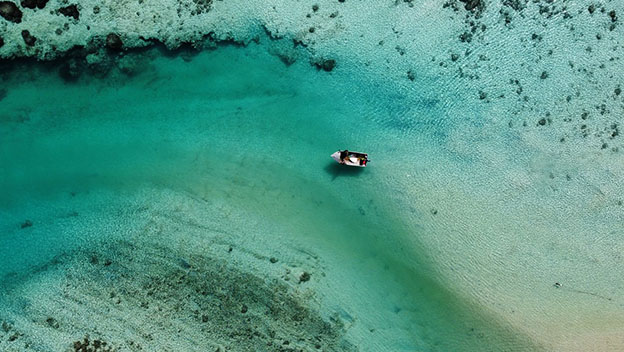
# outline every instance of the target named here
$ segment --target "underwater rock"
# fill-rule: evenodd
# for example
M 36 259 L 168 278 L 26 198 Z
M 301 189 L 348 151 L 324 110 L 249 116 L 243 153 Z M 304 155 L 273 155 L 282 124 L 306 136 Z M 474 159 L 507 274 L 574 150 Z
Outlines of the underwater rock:
M 80 64 L 77 59 L 70 59 L 62 65 L 59 70 L 59 74 L 61 78 L 67 82 L 73 82 L 77 80 L 80 76 L 82 72 L 82 68 Z
M 311 276 L 308 272 L 303 272 L 300 276 L 299 281 L 300 283 L 309 281 Z
M 515 10 L 518 11 L 523 10 L 526 4 L 523 4 L 521 0 L 505 0 L 502 5 L 510 7 Z
M 333 59 L 323 59 L 321 58 L 320 60 L 316 61 L 312 64 L 318 68 L 316 69 L 321 69 L 327 72 L 331 72 L 335 67 L 337 62 Z
M 117 350 L 108 345 L 108 343 L 99 339 L 95 339 L 92 342 L 87 334 L 82 341 L 78 340 L 73 343 L 73 352 L 112 352 Z
M 33 46 L 35 43 L 37 39 L 33 36 L 32 36 L 28 30 L 23 30 L 21 33 L 22 37 L 24 41 L 27 46 Z
M 459 38 L 461 42 L 465 42 L 470 43 L 472 40 L 472 33 L 468 32 L 463 32 L 459 37 Z
M 198 51 L 197 50 L 193 50 L 186 48 L 185 49 L 181 49 L 179 52 L 179 57 L 185 62 L 191 62 L 193 59 L 198 53 Z
M 292 56 L 287 55 L 283 54 L 284 55 L 278 55 L 279 59 L 287 66 L 289 66 L 296 62 L 296 58 L 295 58 Z
M 116 34 L 115 33 L 111 33 L 107 35 L 106 40 L 106 47 L 113 50 L 119 50 L 123 48 L 123 42 L 120 37 Z
M 180 258 L 178 262 L 179 265 L 184 269 L 190 269 L 191 267 L 191 266 L 184 258 Z
M 1 36 L 0 39 L 0 49 L 4 44 L 4 40 Z
M 5 333 L 8 333 L 12 328 L 11 324 L 10 324 L 5 321 L 3 321 L 1 325 L 2 329 Z
M 59 9 L 58 12 L 68 17 L 72 17 L 77 20 L 79 20 L 79 12 L 77 6 L 78 5 L 73 4 Z
M 37 6 L 37 0 L 21 0 L 20 5 L 24 8 L 35 9 Z
M 193 14 L 200 14 L 209 12 L 212 8 L 212 0 L 192 0 L 194 1 L 192 2 L 196 4 L 196 9 Z
M 114 65 L 113 58 L 111 55 L 107 54 L 104 49 L 100 49 L 93 53 L 88 54 L 85 58 L 86 63 L 91 73 L 97 77 L 106 77 Z
M 57 320 L 52 317 L 48 317 L 46 320 L 47 325 L 55 329 L 57 329 L 61 326 L 60 325 Z
M 0 4 L 0 16 L 7 20 L 11 22 L 17 23 L 21 23 L 22 16 L 22 12 L 15 3 L 8 1 L 2 1 Z
M 471 11 L 482 5 L 481 0 L 459 0 L 464 3 L 465 3 L 465 9 L 469 11 Z
M 336 64 L 335 60 L 331 59 L 327 60 L 325 60 L 322 65 L 322 69 L 328 72 L 333 70 L 336 65 Z

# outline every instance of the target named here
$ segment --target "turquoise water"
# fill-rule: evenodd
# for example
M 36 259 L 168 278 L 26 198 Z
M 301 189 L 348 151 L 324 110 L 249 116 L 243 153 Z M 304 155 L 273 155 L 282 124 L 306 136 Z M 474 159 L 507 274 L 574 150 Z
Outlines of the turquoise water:
M 75 83 L 65 83 L 54 73 L 40 69 L 14 73 L 4 105 L 9 107 L 3 117 L 2 165 L 12 165 L 3 171 L 2 187 L 3 231 L 3 282 L 22 294 L 23 286 L 42 286 L 61 296 L 45 284 L 50 279 L 34 277 L 32 272 L 57 275 L 54 264 L 64 252 L 94 250 L 120 239 L 161 242 L 185 253 L 196 249 L 205 235 L 193 225 L 216 222 L 212 228 L 235 233 L 244 245 L 272 251 L 263 255 L 288 256 L 282 248 L 286 242 L 315 254 L 328 266 L 319 282 L 325 292 L 318 300 L 327 314 L 339 312 L 351 327 L 352 342 L 362 350 L 467 349 L 484 345 L 517 347 L 524 341 L 462 301 L 441 284 L 425 256 L 401 244 L 400 237 L 409 235 L 407 226 L 401 222 L 401 210 L 389 205 L 388 174 L 392 167 L 383 131 L 368 121 L 383 110 L 349 87 L 352 82 L 338 79 L 302 63 L 287 67 L 259 45 L 243 49 L 228 47 L 199 54 L 187 63 L 179 57 L 164 57 L 155 50 L 147 53 L 140 72 L 131 77 L 120 75 L 104 79 L 85 77 Z M 18 327 L 22 318 L 35 316 L 36 324 L 46 325 L 38 315 L 53 314 L 63 327 L 70 318 L 28 299 L 29 308 L 5 295 L 5 312 Z M 328 156 L 343 145 L 356 150 L 376 150 L 370 168 L 359 170 L 341 169 Z M 142 239 L 146 218 L 143 212 L 154 212 L 149 221 L 161 224 L 164 214 L 177 211 L 183 222 L 175 228 Z M 221 241 L 236 241 L 221 233 Z M 265 247 L 253 243 L 260 237 Z M 227 217 L 225 224 L 213 217 Z M 33 226 L 21 228 L 27 219 Z
M 568 52 L 546 59 L 551 80 L 525 75 L 525 47 L 499 33 L 492 48 L 477 48 L 477 54 L 463 53 L 458 65 L 467 75 L 482 75 L 482 81 L 448 73 L 452 60 L 417 54 L 410 63 L 397 62 L 401 50 L 374 39 L 375 49 L 392 51 L 393 59 L 363 61 L 361 57 L 336 54 L 338 66 L 330 73 L 314 69 L 301 47 L 302 58 L 288 67 L 275 55 L 268 37 L 244 47 L 223 45 L 212 51 L 171 53 L 157 48 L 126 54 L 120 66 L 103 79 L 84 74 L 74 82 L 64 82 L 54 64 L 16 63 L 2 78 L 6 90 L 0 114 L 0 274 L 3 290 L 0 296 L 1 350 L 66 350 L 89 335 L 124 350 L 257 350 L 306 349 L 380 351 L 464 351 L 587 350 L 588 345 L 612 351 L 623 345 L 619 328 L 624 320 L 621 273 L 622 159 L 615 136 L 601 149 L 603 136 L 583 137 L 581 123 L 598 132 L 613 123 L 593 110 L 587 123 L 580 113 L 592 105 L 603 85 L 584 90 L 581 78 L 566 74 Z M 356 170 L 341 168 L 328 157 L 336 150 L 346 148 L 370 153 L 370 167 Z M 402 44 L 408 51 L 436 46 L 424 36 L 421 40 Z M 614 84 L 608 73 L 597 73 L 610 93 Z M 483 19 L 490 27 L 503 24 L 490 14 Z M 620 97 L 608 106 L 615 114 L 622 109 Z M 543 33 L 555 37 L 567 28 L 557 27 Z M 445 56 L 464 48 L 440 46 Z M 483 67 L 467 60 L 486 54 Z M 387 63 L 390 69 L 381 76 L 378 71 Z M 581 64 L 594 58 L 579 55 Z

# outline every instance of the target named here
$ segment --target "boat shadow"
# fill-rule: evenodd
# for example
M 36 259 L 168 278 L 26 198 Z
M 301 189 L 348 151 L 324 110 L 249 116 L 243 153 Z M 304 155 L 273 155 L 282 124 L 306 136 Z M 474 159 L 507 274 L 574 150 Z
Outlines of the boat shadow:
M 348 166 L 332 162 L 327 164 L 327 165 L 324 169 L 328 174 L 332 176 L 332 182 L 338 177 L 357 177 L 361 175 L 365 168 Z

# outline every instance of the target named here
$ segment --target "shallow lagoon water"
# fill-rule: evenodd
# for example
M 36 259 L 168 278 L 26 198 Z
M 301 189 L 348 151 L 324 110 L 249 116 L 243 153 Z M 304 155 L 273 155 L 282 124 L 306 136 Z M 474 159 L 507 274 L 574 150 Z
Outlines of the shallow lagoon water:
M 605 164 L 600 157 L 583 159 L 563 151 L 556 161 L 545 151 L 551 146 L 539 132 L 520 133 L 507 127 L 500 104 L 483 107 L 470 100 L 452 99 L 459 89 L 453 81 L 420 71 L 412 89 L 357 74 L 361 67 L 345 58 L 333 73 L 318 72 L 303 61 L 287 67 L 259 44 L 245 48 L 225 47 L 184 58 L 152 50 L 128 59 L 137 61 L 134 75 L 115 74 L 102 80 L 84 77 L 73 83 L 63 82 L 55 71 L 27 66 L 11 75 L 3 104 L 1 161 L 2 170 L 2 235 L 3 318 L 12 328 L 2 336 L 7 348 L 63 349 L 88 333 L 130 350 L 129 339 L 150 349 L 194 348 L 205 336 L 192 325 L 203 318 L 178 314 L 187 336 L 164 328 L 149 339 L 138 326 L 158 320 L 158 313 L 146 318 L 140 304 L 124 306 L 120 313 L 100 314 L 118 303 L 100 303 L 90 294 L 81 297 L 83 304 L 75 304 L 75 292 L 60 289 L 70 273 L 88 292 L 103 286 L 81 284 L 89 278 L 90 253 L 123 261 L 121 243 L 134 243 L 139 265 L 126 267 L 136 276 L 162 273 L 144 264 L 156 252 L 168 263 L 194 264 L 190 257 L 215 258 L 258 275 L 281 278 L 326 320 L 342 322 L 345 339 L 363 351 L 583 349 L 577 335 L 618 346 L 618 325 L 622 318 L 619 272 L 621 247 L 616 226 L 622 217 L 613 189 L 622 181 L 614 167 L 598 178 L 590 166 Z M 343 147 L 371 152 L 371 168 L 355 171 L 336 167 L 328 154 Z M 297 283 L 303 270 L 311 272 L 311 281 Z M 151 249 L 152 245 L 170 248 L 170 256 Z M 139 331 L 125 332 L 121 321 Z M 60 326 L 47 322 L 51 315 Z M 561 280 L 563 290 L 552 286 Z M 590 228 L 601 236 L 587 235 Z M 71 310 L 60 309 L 70 301 Z
M 3 170 L 2 188 L 3 230 L 3 283 L 12 289 L 4 294 L 3 314 L 30 342 L 29 329 L 51 335 L 38 349 L 58 348 L 113 323 L 102 316 L 81 330 L 72 326 L 72 317 L 34 298 L 43 291 L 47 296 L 62 295 L 50 283 L 59 272 L 71 270 L 75 253 L 115 247 L 116 240 L 157 243 L 187 254 L 198 250 L 215 232 L 222 243 L 239 241 L 241 251 L 255 251 L 310 271 L 318 292 L 312 302 L 327 317 L 335 315 L 348 326 L 347 339 L 361 350 L 474 349 L 478 346 L 522 346 L 522 339 L 446 289 L 425 257 L 419 258 L 418 249 L 404 247 L 400 240 L 409 230 L 401 221 L 401 211 L 389 202 L 391 163 L 380 151 L 393 147 L 384 141 L 386 134 L 368 122 L 383 108 L 371 104 L 345 81 L 301 63 L 288 67 L 258 44 L 246 48 L 225 47 L 199 53 L 188 63 L 178 56 L 162 56 L 157 49 L 136 55 L 142 69 L 130 77 L 120 74 L 103 79 L 84 77 L 75 82 L 63 82 L 53 70 L 15 71 L 4 105 L 2 164 L 12 166 Z M 345 146 L 358 150 L 379 150 L 367 170 L 341 169 L 328 155 Z M 307 269 L 299 257 L 316 259 L 322 267 Z M 127 342 L 109 331 L 108 340 L 128 349 Z M 60 332 L 47 325 L 48 314 L 61 323 Z M 166 225 L 169 212 L 182 223 L 170 228 Z M 237 265 L 244 270 L 253 265 L 241 258 Z M 79 308 L 89 315 L 89 301 Z M 150 348 L 168 347 L 143 341 Z M 212 256 L 228 255 L 225 250 Z

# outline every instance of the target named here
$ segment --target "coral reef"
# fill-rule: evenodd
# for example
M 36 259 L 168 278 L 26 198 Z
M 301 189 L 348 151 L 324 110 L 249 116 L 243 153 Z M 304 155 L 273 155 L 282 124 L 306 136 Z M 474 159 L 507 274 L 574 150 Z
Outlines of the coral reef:
M 191 340 L 196 347 L 204 350 L 269 351 L 292 351 L 321 349 L 325 351 L 356 351 L 355 347 L 341 337 L 346 332 L 339 316 L 326 321 L 312 308 L 314 297 L 298 291 L 279 278 L 264 278 L 231 265 L 222 259 L 179 253 L 168 248 L 142 243 L 120 242 L 107 245 L 97 252 L 77 252 L 60 257 L 45 270 L 60 270 L 65 276 L 55 284 L 52 300 L 64 308 L 58 312 L 51 307 L 42 307 L 47 317 L 34 319 L 47 329 L 47 335 L 83 335 L 80 339 L 65 342 L 73 351 L 98 352 L 153 350 L 179 345 L 183 340 Z M 12 324 L 4 321 L 2 325 L 4 338 L 0 342 L 0 349 L 12 348 L 35 345 L 34 337 L 15 329 Z M 307 282 L 311 275 L 304 271 L 299 282 Z M 117 336 L 127 335 L 127 331 L 132 331 L 132 337 L 121 341 Z M 96 340 L 88 336 L 99 336 Z

